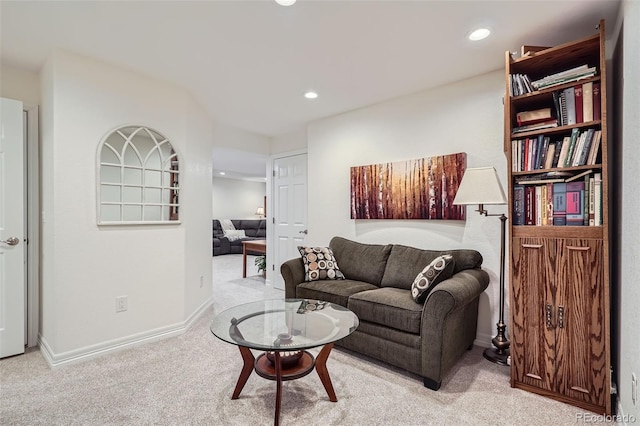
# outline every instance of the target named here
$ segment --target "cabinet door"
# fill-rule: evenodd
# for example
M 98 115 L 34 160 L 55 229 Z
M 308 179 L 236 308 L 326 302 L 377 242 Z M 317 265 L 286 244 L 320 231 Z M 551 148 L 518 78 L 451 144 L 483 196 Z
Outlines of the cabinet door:
M 550 391 L 556 389 L 555 374 L 555 331 L 554 304 L 556 288 L 555 283 L 555 240 L 548 238 L 513 238 L 512 243 L 512 307 L 511 344 L 512 382 L 518 382 Z
M 603 244 L 602 240 L 561 239 L 557 240 L 558 250 L 557 276 L 558 280 L 557 310 L 557 341 L 558 392 L 571 398 L 600 406 L 605 406 L 607 383 L 609 373 L 606 369 L 606 348 L 605 317 L 603 274 Z

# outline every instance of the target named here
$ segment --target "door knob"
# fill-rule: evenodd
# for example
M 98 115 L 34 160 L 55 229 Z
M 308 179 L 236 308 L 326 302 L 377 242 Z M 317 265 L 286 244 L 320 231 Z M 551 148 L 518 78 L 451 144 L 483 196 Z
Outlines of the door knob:
M 4 243 L 10 245 L 10 246 L 14 246 L 18 244 L 20 240 L 16 237 L 10 237 L 6 240 L 0 240 L 0 243 Z
M 306 228 L 305 230 L 299 231 L 299 233 L 307 235 L 305 234 L 308 234 L 308 230 Z

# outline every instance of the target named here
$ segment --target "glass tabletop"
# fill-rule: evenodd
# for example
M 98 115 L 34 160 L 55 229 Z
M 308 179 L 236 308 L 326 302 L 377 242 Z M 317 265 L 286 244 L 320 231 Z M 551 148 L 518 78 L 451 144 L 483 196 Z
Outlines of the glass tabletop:
M 210 329 L 214 335 L 224 341 L 253 349 L 286 351 L 311 348 L 337 341 L 351 334 L 360 325 L 356 315 L 345 307 L 327 302 L 307 299 L 274 299 L 253 302 L 236 306 L 223 311 L 214 317 Z

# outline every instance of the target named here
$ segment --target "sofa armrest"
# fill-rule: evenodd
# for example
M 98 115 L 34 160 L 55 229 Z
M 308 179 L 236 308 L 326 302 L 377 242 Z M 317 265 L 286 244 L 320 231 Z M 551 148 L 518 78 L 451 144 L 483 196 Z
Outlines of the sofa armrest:
M 468 269 L 456 273 L 450 278 L 438 284 L 428 297 L 425 303 L 422 315 L 421 333 L 422 349 L 422 367 L 425 384 L 433 389 L 437 389 L 445 372 L 452 367 L 466 349 L 470 348 L 476 337 L 479 295 L 488 287 L 489 277 L 486 271 L 479 269 Z
M 489 283 L 489 277 L 486 271 L 479 269 L 468 269 L 459 272 L 438 284 L 430 294 L 425 302 L 425 313 L 433 318 L 436 317 L 443 317 L 449 312 L 472 301 L 480 295 L 487 287 Z
M 302 258 L 294 258 L 283 263 L 280 268 L 281 274 L 285 283 L 285 298 L 296 298 L 296 286 L 304 282 L 305 275 L 304 264 Z

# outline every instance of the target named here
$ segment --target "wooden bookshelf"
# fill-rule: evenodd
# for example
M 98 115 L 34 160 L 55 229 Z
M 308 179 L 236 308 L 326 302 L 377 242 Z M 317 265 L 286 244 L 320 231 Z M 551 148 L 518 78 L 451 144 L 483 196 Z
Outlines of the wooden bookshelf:
M 601 414 L 611 414 L 610 297 L 609 293 L 610 245 L 608 189 L 611 185 L 608 168 L 609 146 L 608 142 L 604 19 L 601 20 L 596 34 L 516 58 L 506 51 L 504 126 L 504 148 L 508 165 L 508 194 L 511 217 L 509 228 L 511 339 L 511 385 Z M 601 176 L 602 223 L 591 226 L 556 226 L 547 216 L 547 224 L 514 225 L 514 185 L 527 176 L 550 172 L 572 172 L 576 174 L 589 169 Z M 601 131 L 600 148 L 596 163 L 569 167 L 555 166 L 550 169 L 521 170 L 521 163 L 514 164 L 514 140 L 547 136 L 554 140 L 561 140 L 577 128 L 581 131 L 592 129 Z M 553 93 L 589 82 L 600 84 L 600 117 L 596 120 L 534 131 L 514 133 L 513 129 L 518 126 L 516 117 L 519 112 L 551 107 L 556 114 L 561 111 L 556 106 Z M 523 74 L 533 81 L 582 65 L 597 68 L 597 75 L 516 96 L 510 96 L 511 74 Z M 582 197 L 583 208 L 587 208 Z M 520 198 L 517 205 L 522 207 Z

